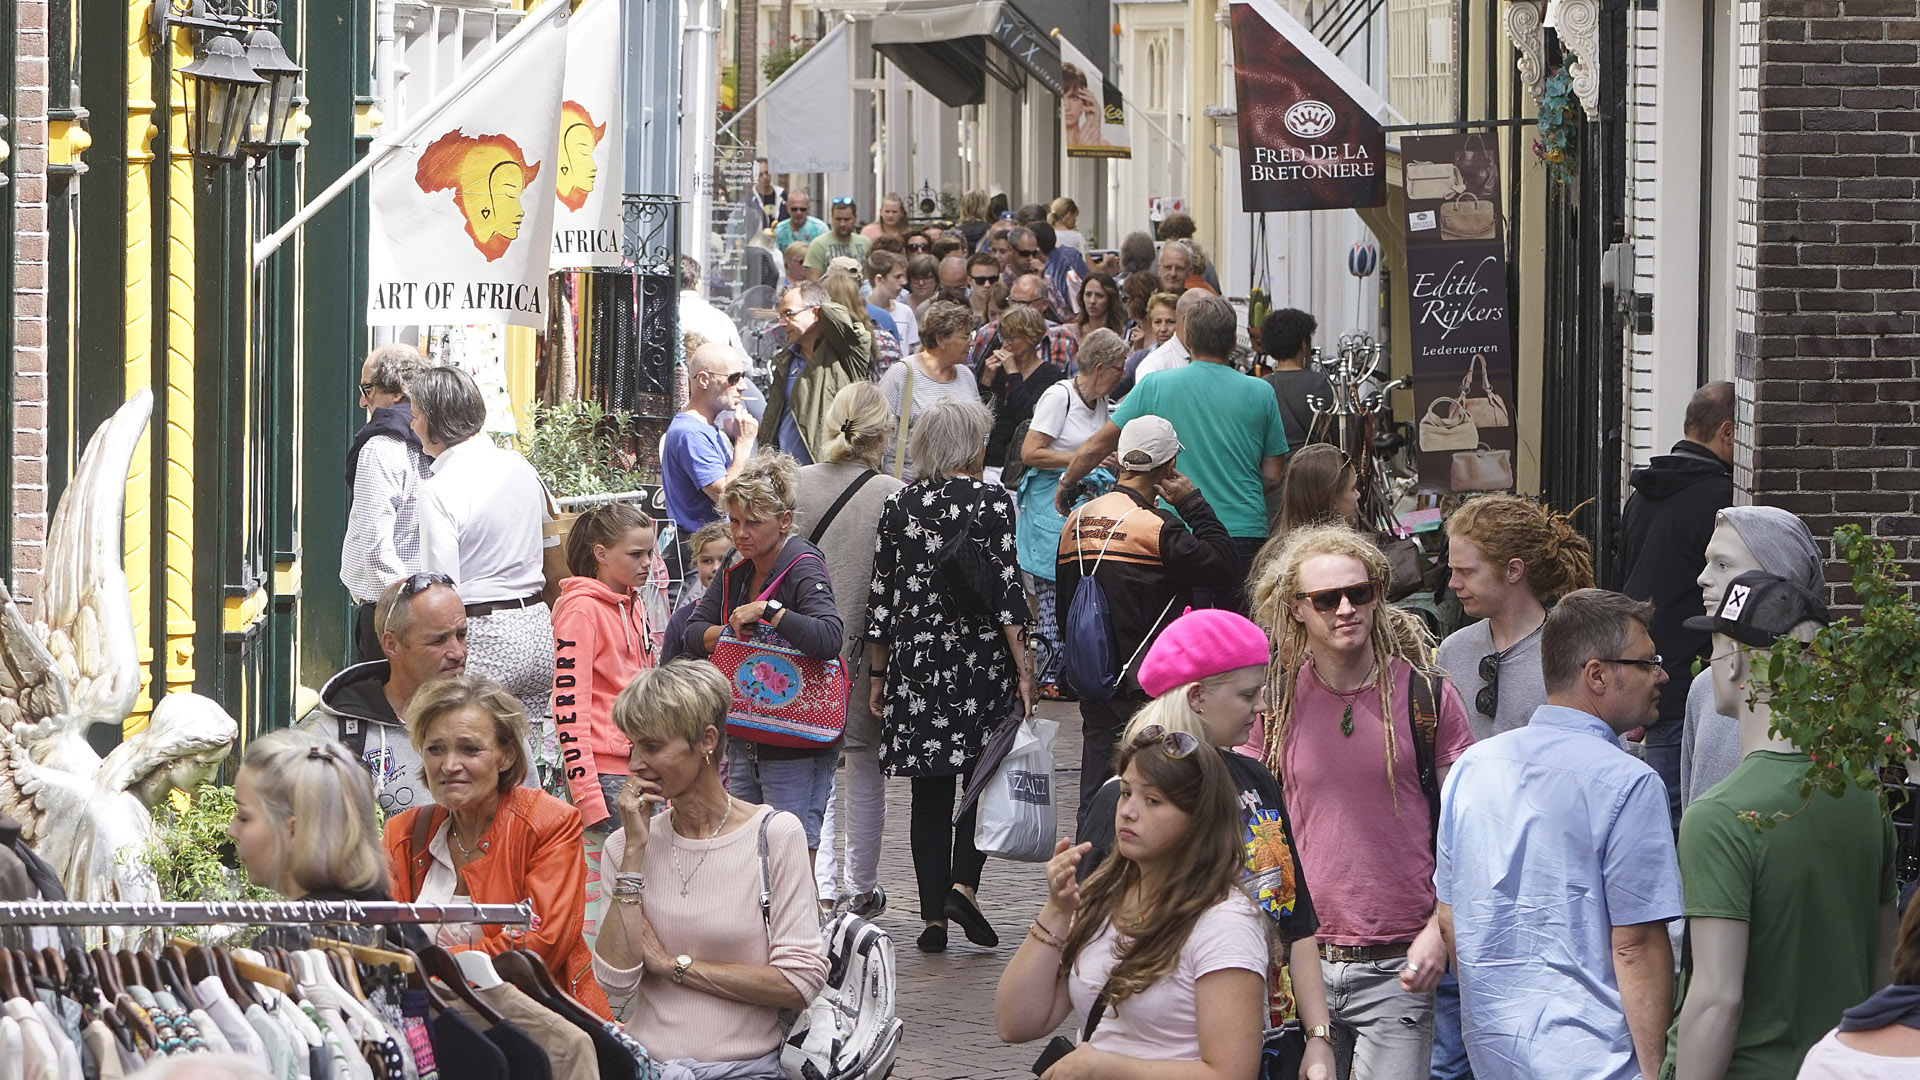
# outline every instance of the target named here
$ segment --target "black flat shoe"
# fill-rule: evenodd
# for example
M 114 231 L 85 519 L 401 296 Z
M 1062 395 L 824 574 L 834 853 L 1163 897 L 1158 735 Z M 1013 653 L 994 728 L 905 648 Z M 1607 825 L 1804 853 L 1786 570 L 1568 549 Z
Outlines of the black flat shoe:
M 920 951 L 930 953 L 941 953 L 947 950 L 948 936 L 947 928 L 938 924 L 926 926 L 918 938 L 916 944 Z
M 999 944 L 998 935 L 978 907 L 957 889 L 952 889 L 947 899 L 945 908 L 948 918 L 960 924 L 968 941 L 980 946 L 991 948 Z

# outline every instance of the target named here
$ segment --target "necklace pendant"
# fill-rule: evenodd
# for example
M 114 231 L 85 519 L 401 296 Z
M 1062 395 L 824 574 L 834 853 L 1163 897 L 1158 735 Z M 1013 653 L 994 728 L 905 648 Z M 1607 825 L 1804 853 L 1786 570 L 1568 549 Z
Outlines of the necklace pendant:
M 1350 737 L 1353 733 L 1354 727 L 1352 717 L 1353 707 L 1352 703 L 1347 703 L 1344 710 L 1340 727 L 1343 735 Z

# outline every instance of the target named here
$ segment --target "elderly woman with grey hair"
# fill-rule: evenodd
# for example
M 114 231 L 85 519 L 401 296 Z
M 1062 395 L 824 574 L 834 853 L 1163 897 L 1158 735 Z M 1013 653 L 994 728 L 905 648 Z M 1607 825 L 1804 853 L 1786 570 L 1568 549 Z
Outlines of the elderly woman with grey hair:
M 372 611 L 381 593 L 389 584 L 421 568 L 420 533 L 416 507 L 416 494 L 428 471 L 428 460 L 410 426 L 412 415 L 405 386 L 427 366 L 424 357 L 411 345 L 396 342 L 373 350 L 360 370 L 359 405 L 368 411 L 368 421 L 354 436 L 346 456 L 346 481 L 350 499 L 341 551 L 340 579 L 357 605 L 352 640 L 359 663 L 383 659 Z
M 1112 392 L 1123 378 L 1128 351 L 1125 340 L 1109 328 L 1089 329 L 1078 351 L 1076 376 L 1049 385 L 1037 400 L 1019 454 L 1024 467 L 1014 487 L 1019 508 L 1016 545 L 1022 578 L 1035 615 L 1037 636 L 1049 643 L 1057 665 L 1061 640 L 1055 609 L 1054 578 L 1058 546 L 1065 519 L 1055 507 L 1055 495 L 1062 475 L 1074 452 L 1107 422 Z M 1035 676 L 1042 684 L 1051 685 L 1057 671 L 1044 669 Z
M 433 464 L 418 497 L 424 570 L 449 576 L 466 609 L 468 643 L 467 674 L 493 679 L 507 689 L 527 712 L 537 753 L 536 772 L 544 789 L 563 799 L 568 793 L 550 708 L 553 667 L 551 613 L 544 598 L 543 527 L 550 518 L 546 489 L 530 464 L 516 452 L 499 447 L 482 434 L 486 413 L 484 398 L 471 376 L 456 367 L 426 367 L 408 383 L 413 430 Z
M 989 735 L 1020 701 L 1030 709 L 1036 697 L 1023 634 L 1027 615 L 1016 578 L 1013 502 L 1007 492 L 979 480 L 992 414 L 978 402 L 945 400 L 930 407 L 910 433 L 914 483 L 889 496 L 881 511 L 868 607 L 869 708 L 882 720 L 881 762 L 887 774 L 911 779 L 910 837 L 924 928 L 917 945 L 925 952 L 945 950 L 948 918 L 958 919 L 970 942 L 990 947 L 999 941 L 975 901 L 984 857 L 974 845 L 975 810 L 953 817 L 956 782 L 969 780 Z M 946 544 L 960 536 L 963 558 L 980 561 L 990 595 L 958 595 L 940 582 Z

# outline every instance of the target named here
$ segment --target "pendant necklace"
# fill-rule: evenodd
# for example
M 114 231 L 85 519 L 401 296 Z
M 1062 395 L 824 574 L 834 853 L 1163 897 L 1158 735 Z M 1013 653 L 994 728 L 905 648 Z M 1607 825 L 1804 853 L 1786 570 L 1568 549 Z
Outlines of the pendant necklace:
M 697 875 L 712 850 L 710 846 L 702 852 L 691 873 L 682 876 L 676 844 L 670 843 L 669 848 L 676 874 L 680 879 L 680 894 L 683 898 L 688 895 L 692 878 Z M 728 798 L 726 812 L 711 834 L 706 838 L 709 844 L 720 834 L 730 820 L 732 799 Z
M 1357 699 L 1372 686 L 1376 665 L 1371 666 L 1361 686 L 1351 691 L 1340 691 L 1331 686 L 1320 674 L 1316 665 L 1312 665 L 1315 678 L 1330 693 L 1343 702 L 1344 708 L 1340 728 L 1343 736 L 1351 737 L 1354 731 L 1353 718 L 1353 709 Z

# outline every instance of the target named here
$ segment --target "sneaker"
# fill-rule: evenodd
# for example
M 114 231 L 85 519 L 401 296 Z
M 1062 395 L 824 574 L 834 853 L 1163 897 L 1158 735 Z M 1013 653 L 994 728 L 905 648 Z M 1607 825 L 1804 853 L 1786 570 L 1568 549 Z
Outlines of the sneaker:
M 885 910 L 887 899 L 882 887 L 876 885 L 871 892 L 853 897 L 847 909 L 851 914 L 870 921 L 878 917 Z

